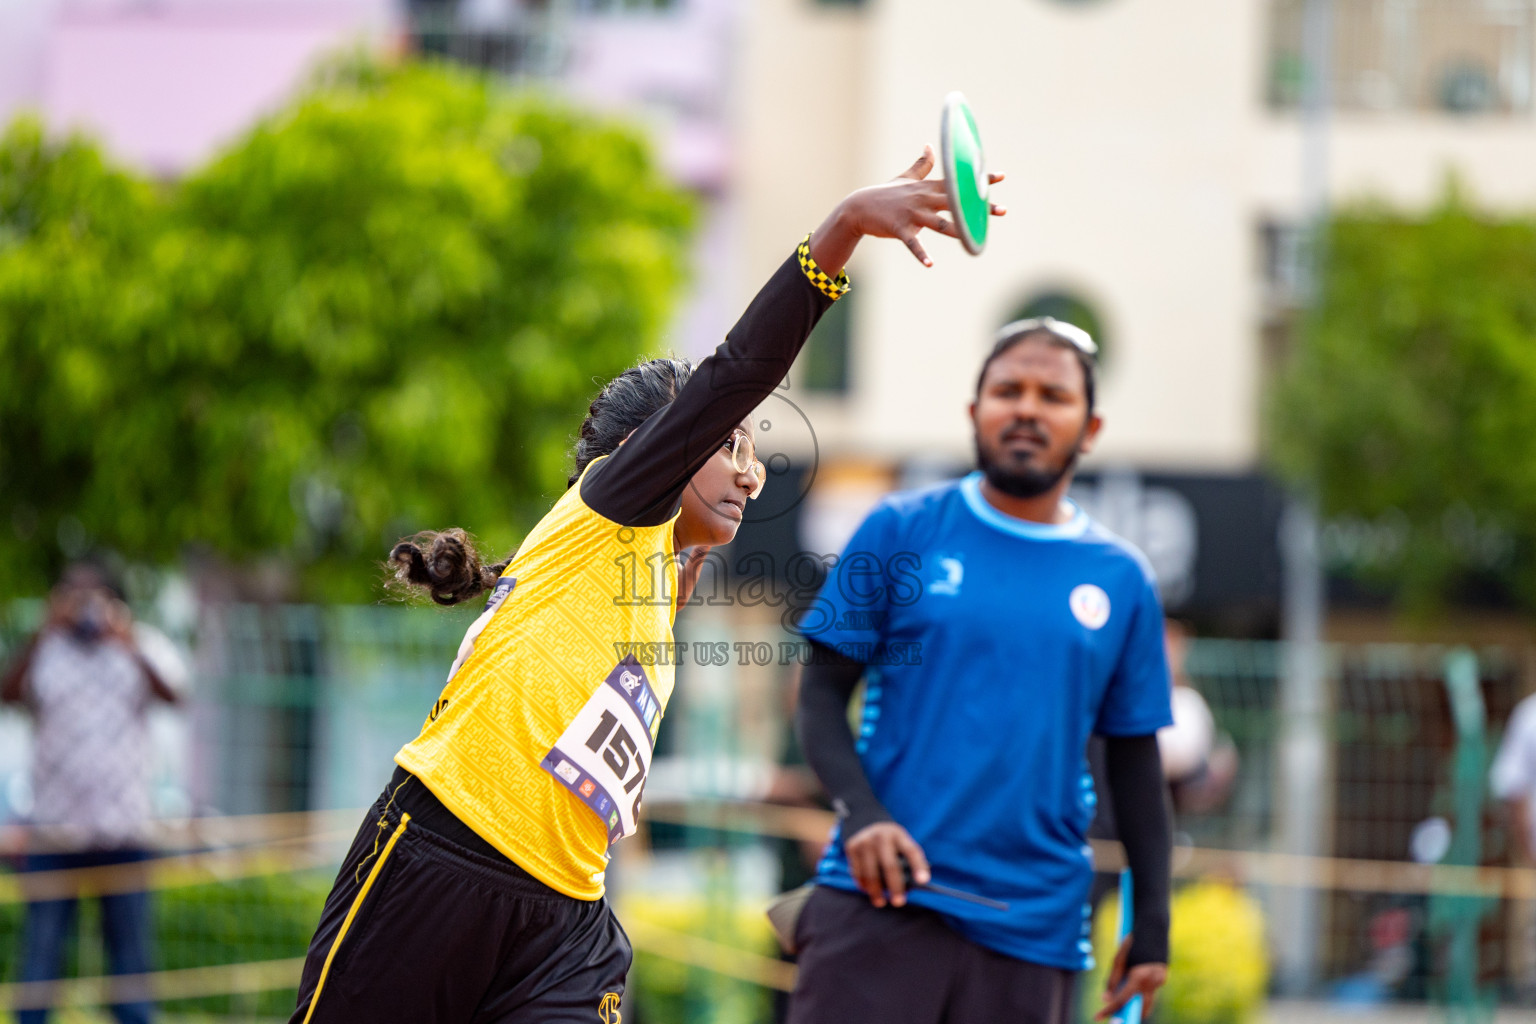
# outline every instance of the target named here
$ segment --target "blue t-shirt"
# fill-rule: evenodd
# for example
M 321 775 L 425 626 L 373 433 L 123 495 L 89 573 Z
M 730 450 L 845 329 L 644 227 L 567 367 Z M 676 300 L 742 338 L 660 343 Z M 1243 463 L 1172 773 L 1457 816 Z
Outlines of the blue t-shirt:
M 1092 853 L 1085 839 L 1096 799 L 1085 766 L 1088 735 L 1145 736 L 1172 722 L 1161 606 L 1149 566 L 1139 552 L 1077 511 L 1065 525 L 1036 524 L 1008 516 L 985 501 L 975 472 L 962 480 L 885 498 L 861 525 L 798 626 L 802 634 L 868 665 L 857 749 L 875 794 L 925 851 L 937 883 L 1007 903 L 1005 912 L 917 889 L 910 902 L 936 910 L 970 940 L 1018 959 L 1073 970 L 1091 966 L 1086 899 L 1092 879 Z M 834 832 L 815 881 L 855 892 L 838 829 Z

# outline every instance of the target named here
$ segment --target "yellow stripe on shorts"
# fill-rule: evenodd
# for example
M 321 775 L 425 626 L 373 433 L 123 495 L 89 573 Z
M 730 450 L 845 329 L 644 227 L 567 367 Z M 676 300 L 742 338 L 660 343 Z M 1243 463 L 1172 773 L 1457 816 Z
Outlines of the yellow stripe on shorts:
M 396 843 L 405 831 L 410 818 L 410 814 L 403 814 L 400 823 L 389 839 L 354 900 L 329 950 L 307 1012 L 304 1018 L 304 1024 L 310 1023 L 333 961 L 359 909 L 383 867 Z

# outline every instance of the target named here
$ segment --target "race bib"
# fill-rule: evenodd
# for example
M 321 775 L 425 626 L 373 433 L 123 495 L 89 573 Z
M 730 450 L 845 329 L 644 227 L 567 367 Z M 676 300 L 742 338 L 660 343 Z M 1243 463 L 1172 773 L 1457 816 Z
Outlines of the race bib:
M 542 761 L 541 766 L 589 807 L 606 825 L 610 845 L 635 832 L 639 807 L 661 718 L 661 706 L 642 666 L 630 655 L 612 669 Z

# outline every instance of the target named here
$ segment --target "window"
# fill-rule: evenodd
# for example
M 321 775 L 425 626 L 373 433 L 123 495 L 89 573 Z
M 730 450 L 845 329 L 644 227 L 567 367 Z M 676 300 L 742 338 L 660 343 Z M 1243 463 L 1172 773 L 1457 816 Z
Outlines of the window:
M 554 61 L 558 51 L 552 23 L 540 4 L 509 2 L 498 0 L 408 0 L 406 7 L 407 32 L 413 51 L 423 56 L 442 59 L 496 73 L 515 76 L 547 74 L 555 70 Z
M 807 390 L 845 395 L 849 389 L 852 320 L 855 292 L 849 292 L 831 306 L 823 316 L 810 336 L 798 361 L 802 368 L 802 384 Z
M 682 9 L 685 0 L 572 0 L 558 5 L 551 0 L 406 0 L 407 33 L 414 51 L 424 56 L 435 57 L 513 77 L 550 77 L 564 72 L 569 58 L 569 19 L 669 15 Z
M 596 14 L 652 13 L 674 10 L 682 6 L 680 0 L 576 0 L 575 9 L 581 13 Z
M 1259 225 L 1261 263 L 1260 268 L 1265 304 L 1271 311 L 1300 307 L 1306 296 L 1307 285 L 1306 278 L 1307 233 L 1301 225 L 1266 220 Z
M 1330 32 L 1329 100 L 1334 108 L 1353 110 L 1436 110 L 1459 115 L 1526 112 L 1531 109 L 1533 42 L 1536 18 L 1531 0 L 1333 0 Z M 1306 84 L 1304 20 L 1308 0 L 1271 0 L 1267 100 L 1274 109 L 1294 109 L 1303 102 Z

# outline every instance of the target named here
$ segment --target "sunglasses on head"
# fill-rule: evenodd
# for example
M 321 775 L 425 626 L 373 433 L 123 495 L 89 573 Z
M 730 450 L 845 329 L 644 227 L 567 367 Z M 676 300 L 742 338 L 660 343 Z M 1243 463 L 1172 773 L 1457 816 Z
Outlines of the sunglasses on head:
M 1075 325 L 1044 316 L 1019 320 L 1007 324 L 999 330 L 997 337 L 999 343 L 1012 338 L 1033 333 L 1043 332 L 1068 343 L 1086 356 L 1096 357 L 1100 348 L 1088 332 Z
M 729 451 L 733 468 L 738 473 L 747 474 L 753 478 L 753 487 L 747 496 L 751 499 L 757 499 L 766 483 L 766 470 L 763 464 L 756 459 L 754 442 L 744 431 L 737 429 L 722 446 L 722 451 Z

